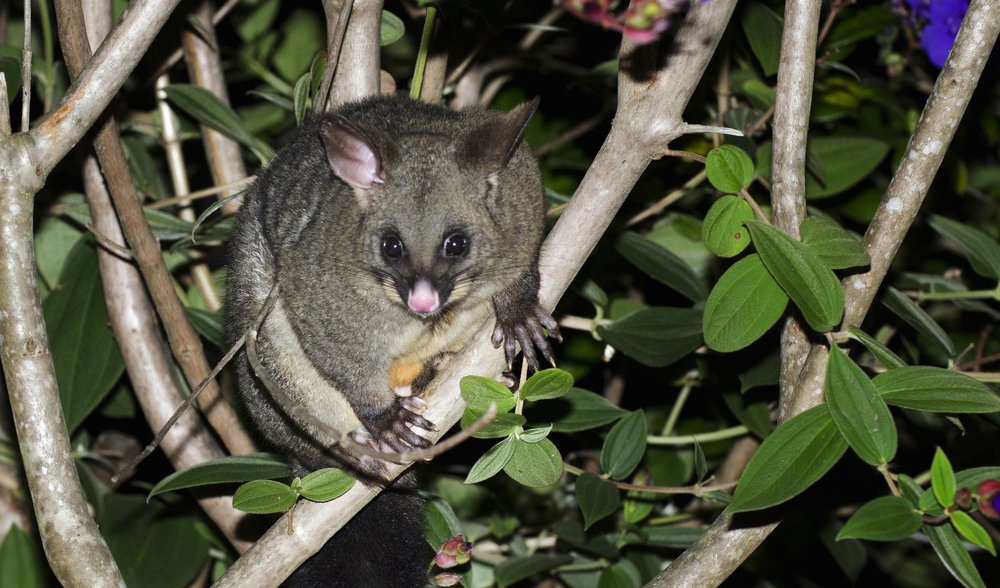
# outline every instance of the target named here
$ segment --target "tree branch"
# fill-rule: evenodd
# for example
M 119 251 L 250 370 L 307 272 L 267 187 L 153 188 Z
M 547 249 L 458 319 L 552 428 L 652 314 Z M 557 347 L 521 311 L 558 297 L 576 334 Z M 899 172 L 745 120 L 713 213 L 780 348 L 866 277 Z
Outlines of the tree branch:
M 57 107 L 45 116 L 32 132 L 36 163 L 35 173 L 44 178 L 94 124 L 147 49 L 179 0 L 138 0 L 130 4 L 122 19 L 70 87 Z
M 349 20 L 337 64 L 337 73 L 331 89 L 331 108 L 378 93 L 380 78 L 380 35 L 382 0 L 354 0 Z

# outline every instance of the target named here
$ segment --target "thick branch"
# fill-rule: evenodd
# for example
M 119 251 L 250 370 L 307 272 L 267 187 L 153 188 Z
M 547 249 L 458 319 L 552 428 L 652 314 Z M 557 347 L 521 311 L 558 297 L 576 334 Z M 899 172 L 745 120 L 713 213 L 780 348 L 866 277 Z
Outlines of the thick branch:
M 64 586 L 125 586 L 120 573 L 89 511 L 73 458 L 57 387 L 51 353 L 38 296 L 33 240 L 33 196 L 41 186 L 43 178 L 35 173 L 37 163 L 28 156 L 35 151 L 29 135 L 21 134 L 0 140 L 0 195 L 0 353 L 25 474 L 31 494 L 42 542 L 52 571 Z
M 331 108 L 378 93 L 380 81 L 380 35 L 382 0 L 354 0 L 353 5 L 342 46 L 338 58 L 336 75 L 331 90 Z
M 709 3 L 699 3 L 691 10 L 666 59 L 661 61 L 656 48 L 637 49 L 630 44 L 623 44 L 622 53 L 628 59 L 640 54 L 652 59 L 632 66 L 620 79 L 623 97 L 613 129 L 571 202 L 546 241 L 540 262 L 542 277 L 540 299 L 546 308 L 552 309 L 590 254 L 646 166 L 679 134 L 682 113 L 710 59 L 735 7 L 735 0 L 715 0 Z M 287 515 L 280 520 L 221 578 L 217 586 L 240 586 L 250 579 L 258 581 L 267 574 L 276 584 L 317 550 L 378 492 L 357 485 L 351 492 L 329 504 L 306 503 L 295 507 L 295 534 L 287 535 Z M 460 400 L 458 382 L 466 374 L 496 375 L 505 367 L 503 353 L 493 348 L 489 337 L 491 330 L 484 325 L 482 332 L 439 376 L 428 393 L 428 408 L 424 416 L 440 426 L 432 438 L 438 438 L 460 419 L 465 404 Z M 389 475 L 398 476 L 406 467 L 388 464 Z
M 70 87 L 57 108 L 46 115 L 33 132 L 39 176 L 45 177 L 94 124 L 147 49 L 179 0 L 138 0 L 131 4 L 118 25 Z

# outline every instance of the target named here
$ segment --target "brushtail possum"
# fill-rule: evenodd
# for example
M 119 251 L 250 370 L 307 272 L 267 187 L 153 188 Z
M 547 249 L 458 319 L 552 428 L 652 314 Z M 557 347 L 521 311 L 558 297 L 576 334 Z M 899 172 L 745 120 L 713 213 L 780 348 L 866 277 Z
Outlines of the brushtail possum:
M 230 240 L 226 306 L 227 339 L 235 342 L 253 324 L 273 284 L 279 287 L 276 303 L 264 321 L 256 341 L 261 367 L 294 403 L 338 432 L 350 432 L 355 440 L 381 451 L 404 451 L 429 445 L 423 434 L 433 426 L 419 414 L 427 407 L 418 395 L 444 358 L 461 349 L 475 332 L 494 318 L 493 344 L 503 345 L 509 365 L 519 345 L 531 368 L 552 355 L 546 336 L 558 336 L 557 325 L 538 304 L 538 255 L 544 229 L 543 190 L 538 164 L 521 135 L 538 102 L 528 102 L 505 114 L 477 108 L 454 111 L 393 96 L 368 98 L 305 123 L 247 191 Z M 422 501 L 414 494 L 415 475 L 407 474 L 370 504 L 289 580 L 300 585 L 397 587 L 424 586 L 431 552 L 422 535 Z M 242 354 L 237 360 L 239 403 L 261 439 L 303 472 L 334 465 L 336 458 L 370 477 L 378 473 L 342 451 L 337 455 L 308 434 L 309 429 L 273 399 Z

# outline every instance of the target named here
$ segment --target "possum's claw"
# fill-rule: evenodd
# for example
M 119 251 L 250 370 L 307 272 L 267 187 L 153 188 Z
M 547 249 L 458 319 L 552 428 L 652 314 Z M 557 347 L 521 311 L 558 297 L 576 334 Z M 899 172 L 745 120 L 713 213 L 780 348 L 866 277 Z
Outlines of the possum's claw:
M 558 325 L 552 316 L 536 304 L 534 307 L 523 313 L 518 313 L 516 317 L 497 318 L 497 322 L 491 338 L 493 345 L 498 348 L 502 343 L 509 371 L 512 367 L 518 344 L 531 371 L 539 371 L 539 355 L 551 365 L 556 365 L 548 338 L 562 340 Z

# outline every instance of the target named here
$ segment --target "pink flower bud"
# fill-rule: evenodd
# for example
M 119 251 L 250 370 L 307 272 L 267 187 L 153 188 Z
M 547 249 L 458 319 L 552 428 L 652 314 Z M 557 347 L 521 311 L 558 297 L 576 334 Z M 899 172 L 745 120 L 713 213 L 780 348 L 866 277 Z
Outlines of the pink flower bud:
M 436 555 L 435 562 L 437 566 L 445 569 L 466 563 L 471 559 L 472 544 L 466 540 L 462 534 L 457 536 L 447 539 L 441 546 Z
M 977 490 L 978 498 L 978 505 L 981 512 L 990 517 L 996 518 L 1000 518 L 999 510 L 1000 512 L 1000 481 L 996 480 L 985 480 L 979 486 Z
M 462 576 L 458 574 L 445 572 L 436 575 L 433 580 L 435 585 L 440 586 L 454 586 L 460 584 L 464 580 Z

